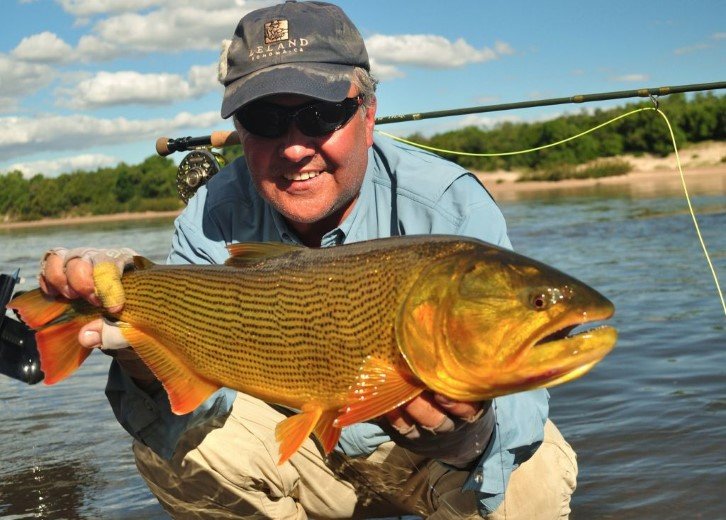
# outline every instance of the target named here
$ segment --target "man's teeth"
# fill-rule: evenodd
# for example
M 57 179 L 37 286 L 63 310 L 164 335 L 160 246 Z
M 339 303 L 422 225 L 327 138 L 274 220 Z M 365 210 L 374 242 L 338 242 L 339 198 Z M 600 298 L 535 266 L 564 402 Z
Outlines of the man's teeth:
M 287 180 L 294 181 L 301 181 L 310 179 L 315 177 L 321 174 L 323 172 L 305 172 L 301 173 L 286 173 L 283 175 Z

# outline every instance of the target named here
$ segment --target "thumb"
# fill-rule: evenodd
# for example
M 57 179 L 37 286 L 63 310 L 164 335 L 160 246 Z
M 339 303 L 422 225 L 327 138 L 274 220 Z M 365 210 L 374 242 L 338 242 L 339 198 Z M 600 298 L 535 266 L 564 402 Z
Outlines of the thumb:
M 78 339 L 80 344 L 87 348 L 100 348 L 104 350 L 110 350 L 123 349 L 129 346 L 128 342 L 124 337 L 119 327 L 113 323 L 103 319 L 97 319 L 87 324 L 81 328 Z
M 88 348 L 100 348 L 102 344 L 101 333 L 102 333 L 103 321 L 101 318 L 90 322 L 82 327 L 78 335 L 78 341 L 81 346 Z

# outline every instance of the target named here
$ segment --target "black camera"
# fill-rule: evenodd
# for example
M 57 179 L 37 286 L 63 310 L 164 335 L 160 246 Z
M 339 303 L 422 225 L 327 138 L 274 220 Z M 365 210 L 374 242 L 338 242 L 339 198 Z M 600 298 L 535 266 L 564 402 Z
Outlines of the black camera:
M 34 331 L 21 322 L 8 317 L 5 313 L 5 307 L 12 297 L 14 287 L 18 280 L 18 271 L 13 275 L 0 274 L 0 373 L 28 384 L 35 384 L 43 380 L 44 375 L 40 367 L 40 361 Z

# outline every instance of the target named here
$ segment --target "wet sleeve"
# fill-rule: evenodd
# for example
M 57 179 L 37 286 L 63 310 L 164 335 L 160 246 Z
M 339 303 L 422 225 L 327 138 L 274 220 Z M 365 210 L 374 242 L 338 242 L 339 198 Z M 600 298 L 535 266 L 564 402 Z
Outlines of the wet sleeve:
M 483 455 L 465 483 L 462 489 L 475 491 L 478 498 L 480 513 L 484 515 L 491 513 L 501 504 L 512 472 L 521 464 L 531 458 L 544 439 L 544 425 L 548 417 L 549 405 L 549 395 L 546 390 L 541 389 L 504 396 L 494 399 L 492 405 L 495 420 L 494 429 L 488 445 Z
M 183 415 L 176 415 L 171 410 L 167 395 L 159 383 L 156 389 L 147 392 L 136 386 L 131 378 L 121 368 L 114 360 L 111 365 L 106 390 L 106 394 L 117 420 L 129 434 L 149 447 L 160 456 L 167 459 L 171 458 L 181 435 L 189 429 L 209 419 L 229 413 L 236 394 L 233 390 L 223 388 L 215 393 L 193 412 Z

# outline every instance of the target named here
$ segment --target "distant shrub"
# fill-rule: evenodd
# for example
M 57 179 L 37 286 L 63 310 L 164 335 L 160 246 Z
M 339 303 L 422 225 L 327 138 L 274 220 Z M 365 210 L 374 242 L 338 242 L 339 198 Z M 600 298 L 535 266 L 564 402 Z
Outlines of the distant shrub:
M 624 175 L 632 171 L 632 165 L 627 161 L 619 159 L 614 159 L 610 160 L 602 160 L 583 166 L 577 166 L 569 164 L 565 164 L 540 170 L 535 170 L 521 175 L 516 182 L 535 181 L 545 181 L 554 182 L 569 179 L 576 179 L 597 178 Z

